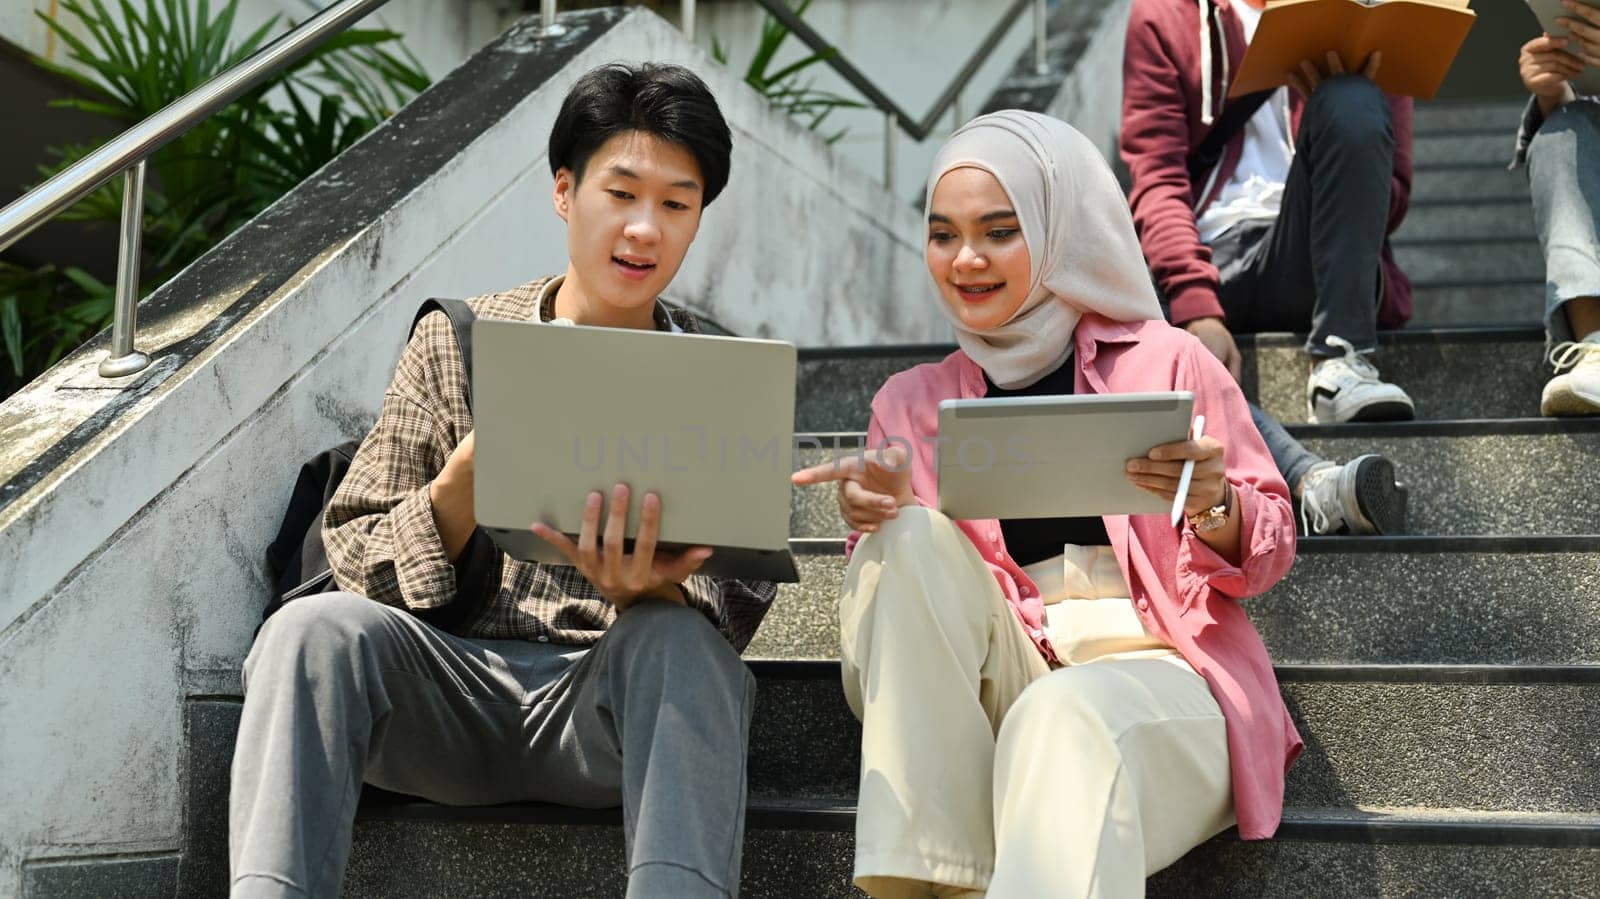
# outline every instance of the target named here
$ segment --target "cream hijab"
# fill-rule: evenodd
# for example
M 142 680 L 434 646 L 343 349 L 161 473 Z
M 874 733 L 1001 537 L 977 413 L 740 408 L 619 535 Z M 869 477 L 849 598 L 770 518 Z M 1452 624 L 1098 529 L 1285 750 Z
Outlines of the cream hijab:
M 1059 367 L 1072 354 L 1074 329 L 1083 312 L 1094 312 L 1115 320 L 1134 321 L 1162 318 L 1126 201 L 1110 169 L 1090 141 L 1064 121 L 1034 113 L 1006 109 L 978 117 L 954 132 L 936 156 L 927 190 L 928 211 L 936 184 L 952 168 L 972 167 L 987 171 L 999 181 L 1017 214 L 1032 266 L 1029 294 L 1010 320 L 995 328 L 980 330 L 967 327 L 941 297 L 938 305 L 956 331 L 961 348 L 1003 389 L 1028 387 Z

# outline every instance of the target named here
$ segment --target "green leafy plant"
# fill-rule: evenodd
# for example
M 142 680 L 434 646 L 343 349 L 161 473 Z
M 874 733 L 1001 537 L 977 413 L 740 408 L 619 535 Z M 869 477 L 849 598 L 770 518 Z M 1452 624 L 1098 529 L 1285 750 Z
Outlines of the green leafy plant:
M 802 78 L 806 71 L 837 56 L 838 50 L 832 47 L 811 54 L 773 71 L 776 55 L 792 33 L 785 24 L 769 14 L 764 20 L 757 48 L 747 67 L 744 80 L 767 97 L 770 104 L 803 122 L 809 130 L 818 131 L 832 113 L 840 109 L 863 108 L 866 104 L 814 87 L 815 79 Z M 714 35 L 712 55 L 721 64 L 728 65 L 728 51 Z M 791 7 L 797 16 L 804 16 L 812 0 L 801 0 Z M 849 129 L 841 129 L 822 138 L 830 144 L 838 141 Z
M 427 86 L 430 79 L 393 31 L 352 29 L 338 35 L 228 107 L 202 121 L 149 158 L 142 229 L 141 292 L 155 288 L 354 143 Z M 50 103 L 104 117 L 121 129 L 134 125 L 257 52 L 282 26 L 277 16 L 241 38 L 233 38 L 239 0 L 227 0 L 214 9 L 208 0 L 116 0 L 119 22 L 104 0 L 62 0 L 60 8 L 79 28 L 39 15 L 65 47 L 72 66 L 35 58 L 34 62 L 73 83 L 83 95 Z M 111 289 L 80 270 L 46 265 L 32 270 L 0 261 L 0 397 L 10 394 L 110 322 Z M 109 240 L 121 215 L 122 187 L 118 177 L 62 214 L 62 219 L 106 224 Z M 41 181 L 84 157 L 94 146 L 74 145 L 48 148 L 52 162 L 39 168 Z

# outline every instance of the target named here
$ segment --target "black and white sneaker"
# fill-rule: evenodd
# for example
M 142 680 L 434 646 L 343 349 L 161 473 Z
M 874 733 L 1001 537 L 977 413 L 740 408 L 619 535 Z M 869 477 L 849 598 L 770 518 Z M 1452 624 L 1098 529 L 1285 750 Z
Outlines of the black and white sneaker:
M 1305 536 L 1396 534 L 1405 531 L 1408 495 L 1406 488 L 1396 481 L 1393 464 L 1380 454 L 1365 454 L 1342 465 L 1330 461 L 1317 464 L 1302 477 L 1301 521 Z
M 1335 336 L 1326 338 L 1327 345 L 1344 350 L 1342 356 L 1328 358 L 1318 362 L 1309 375 L 1306 391 L 1309 420 L 1314 423 L 1339 423 L 1355 421 L 1393 421 L 1410 420 L 1415 417 L 1413 401 L 1399 386 L 1379 380 L 1377 368 L 1360 355 L 1348 341 Z

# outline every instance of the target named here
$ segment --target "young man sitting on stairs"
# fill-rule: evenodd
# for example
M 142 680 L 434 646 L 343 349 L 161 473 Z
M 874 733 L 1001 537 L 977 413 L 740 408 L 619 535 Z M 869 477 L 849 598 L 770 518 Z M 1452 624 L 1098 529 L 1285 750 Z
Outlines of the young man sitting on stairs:
M 1295 94 L 1285 88 L 1224 103 L 1223 98 L 1259 21 L 1266 0 L 1134 0 L 1126 38 L 1120 152 L 1132 175 L 1130 198 L 1141 245 L 1175 324 L 1193 333 L 1238 379 L 1241 365 L 1234 333 L 1269 331 L 1308 332 L 1307 417 L 1317 423 L 1411 419 L 1413 402 L 1401 387 L 1383 381 L 1365 356 L 1376 349 L 1376 330 L 1401 326 L 1411 315 L 1410 283 L 1394 261 L 1386 241 L 1406 212 L 1411 178 L 1411 101 L 1383 96 L 1368 76 L 1381 61 L 1369 60 L 1366 73 L 1346 75 L 1336 63 L 1324 71 L 1307 61 Z M 1301 507 L 1304 529 L 1309 534 L 1398 532 L 1404 529 L 1406 493 L 1394 480 L 1393 465 L 1380 455 L 1363 455 L 1341 466 L 1312 454 L 1255 404 L 1251 414 Z
M 1569 82 L 1591 66 L 1600 66 L 1600 10 L 1577 3 L 1566 23 L 1573 36 L 1559 39 L 1544 34 L 1522 46 L 1519 62 L 1522 81 L 1532 95 L 1519 132 L 1514 166 L 1527 163 L 1537 229 L 1547 265 L 1545 323 L 1556 373 L 1542 391 L 1541 410 L 1545 416 L 1600 415 L 1600 238 L 1600 96 L 1579 96 Z
M 696 576 L 710 550 L 695 547 L 680 555 L 622 552 L 628 489 L 617 485 L 600 535 L 604 496 L 591 494 L 579 540 L 540 531 L 572 559 L 572 567 L 520 562 L 502 553 L 474 522 L 474 431 L 462 357 L 444 313 L 424 317 L 402 354 L 379 415 L 327 510 L 323 538 L 340 592 L 293 600 L 266 621 L 244 665 L 246 692 L 230 796 L 230 862 L 233 897 L 336 896 L 341 889 L 362 782 L 454 806 L 540 800 L 579 807 L 622 806 L 630 896 L 731 896 L 738 892 L 745 804 L 745 764 L 755 682 L 739 656 L 775 596 L 775 585 Z M 666 331 L 696 331 L 693 317 L 659 303 L 697 231 L 703 209 L 728 183 L 731 134 L 714 99 L 699 77 L 675 65 L 605 66 L 583 75 L 567 95 L 549 139 L 555 210 L 567 222 L 567 272 L 468 301 L 480 316 Z M 638 546 L 653 547 L 662 509 L 658 497 L 643 498 Z M 455 610 L 453 634 L 421 620 L 439 610 Z M 582 372 L 570 382 L 526 386 L 531 390 L 571 390 Z

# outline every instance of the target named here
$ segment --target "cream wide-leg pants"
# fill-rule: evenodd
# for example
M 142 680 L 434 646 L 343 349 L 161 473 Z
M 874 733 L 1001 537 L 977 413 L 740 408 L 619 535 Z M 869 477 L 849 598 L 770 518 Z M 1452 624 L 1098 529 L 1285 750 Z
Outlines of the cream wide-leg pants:
M 1064 556 L 1028 568 L 1047 599 L 1047 632 L 1065 666 L 1052 670 L 1025 634 L 976 548 L 948 518 L 924 507 L 907 507 L 856 546 L 840 601 L 843 683 L 848 702 L 864 726 L 854 881 L 873 896 L 1110 897 L 1141 896 L 1146 878 L 1234 822 L 1224 719 L 1205 682 L 1173 649 L 1143 631 L 1110 548 L 1066 546 Z

